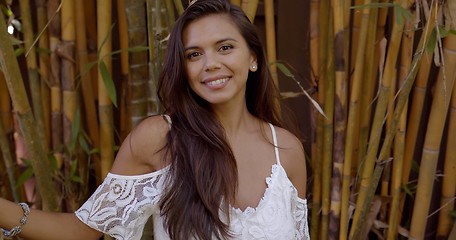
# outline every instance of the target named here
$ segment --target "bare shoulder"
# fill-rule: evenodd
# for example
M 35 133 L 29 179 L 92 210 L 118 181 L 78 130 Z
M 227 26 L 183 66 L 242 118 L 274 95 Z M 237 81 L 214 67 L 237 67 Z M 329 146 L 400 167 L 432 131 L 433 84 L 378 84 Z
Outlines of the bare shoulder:
M 280 155 L 281 163 L 287 173 L 289 178 L 298 191 L 298 195 L 302 198 L 305 198 L 306 192 L 306 182 L 307 178 L 306 169 L 306 162 L 304 149 L 302 144 L 300 140 L 293 134 L 287 130 L 282 128 L 276 127 L 279 151 Z
M 164 167 L 161 158 L 163 151 L 162 151 L 166 144 L 166 137 L 169 130 L 169 126 L 167 122 L 162 116 L 158 115 L 159 116 L 152 116 L 145 119 L 132 130 L 122 143 L 111 171 L 113 173 L 124 175 L 136 175 L 143 174 L 155 171 Z

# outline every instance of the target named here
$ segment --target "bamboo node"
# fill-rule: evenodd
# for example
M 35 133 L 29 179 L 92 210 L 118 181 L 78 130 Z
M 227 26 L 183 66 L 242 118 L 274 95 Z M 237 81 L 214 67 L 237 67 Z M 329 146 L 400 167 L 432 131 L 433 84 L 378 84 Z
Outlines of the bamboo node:
M 383 166 L 388 163 L 392 161 L 393 159 L 394 158 L 390 157 L 382 160 L 377 159 L 376 162 L 378 165 Z

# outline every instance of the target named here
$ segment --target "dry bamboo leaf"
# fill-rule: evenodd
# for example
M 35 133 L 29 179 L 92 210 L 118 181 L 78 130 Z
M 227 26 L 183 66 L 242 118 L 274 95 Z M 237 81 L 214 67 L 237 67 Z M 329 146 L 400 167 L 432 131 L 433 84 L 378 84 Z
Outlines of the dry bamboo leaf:
M 444 14 L 446 26 L 447 31 L 448 30 L 452 29 L 456 29 L 456 1 L 448 1 L 444 2 L 446 3 L 444 7 Z
M 374 220 L 373 226 L 377 229 L 386 229 L 390 226 L 388 224 L 382 221 L 375 219 L 377 220 Z
M 403 236 L 407 238 L 409 238 L 409 236 L 410 234 L 408 230 L 401 226 L 398 226 L 398 233 Z
M 327 117 L 324 112 L 320 105 L 319 105 L 317 101 L 315 101 L 303 87 L 299 81 L 298 81 L 294 75 L 290 70 L 284 63 L 277 61 L 273 63 L 276 64 L 279 70 L 281 70 L 282 73 L 288 77 L 289 77 L 294 80 L 294 81 L 299 87 L 304 95 L 310 100 L 313 105 L 321 115 L 327 118 Z
M 368 235 L 374 223 L 381 208 L 382 204 L 381 198 L 379 196 L 375 196 L 372 202 L 372 204 L 369 212 L 366 216 L 365 222 L 364 222 L 362 231 L 360 239 L 368 239 Z
M 298 97 L 304 95 L 302 92 L 281 92 L 280 94 L 283 99 L 289 98 L 293 98 Z

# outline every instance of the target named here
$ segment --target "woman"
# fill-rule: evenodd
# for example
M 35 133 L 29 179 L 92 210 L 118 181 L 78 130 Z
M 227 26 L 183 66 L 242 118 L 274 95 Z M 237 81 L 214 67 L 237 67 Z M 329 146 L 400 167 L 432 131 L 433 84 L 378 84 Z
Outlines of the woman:
M 83 206 L 73 214 L 47 213 L 33 210 L 29 215 L 27 224 L 22 225 L 23 237 L 41 239 L 96 239 L 104 232 L 118 239 L 140 239 L 145 223 L 149 217 L 153 215 L 155 239 L 308 239 L 306 191 L 306 169 L 303 149 L 299 139 L 283 128 L 274 105 L 278 95 L 271 79 L 263 49 L 253 25 L 249 21 L 242 11 L 225 0 L 199 0 L 190 6 L 177 21 L 170 36 L 162 74 L 159 81 L 159 94 L 167 115 L 148 117 L 132 131 L 120 148 L 111 171 L 103 183 Z M 0 216 L 8 216 L 8 220 L 0 217 L 0 226 L 11 228 L 18 223 L 11 219 L 21 219 L 20 207 L 1 199 L 0 204 Z

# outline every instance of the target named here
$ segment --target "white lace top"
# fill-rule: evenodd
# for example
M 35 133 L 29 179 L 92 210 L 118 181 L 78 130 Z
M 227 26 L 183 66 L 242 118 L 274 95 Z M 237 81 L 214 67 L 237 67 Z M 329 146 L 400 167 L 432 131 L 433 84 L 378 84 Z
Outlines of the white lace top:
M 161 240 L 170 239 L 164 226 L 158 203 L 163 192 L 165 176 L 168 172 L 168 167 L 148 174 L 131 176 L 118 175 L 110 173 L 89 199 L 75 213 L 80 220 L 92 228 L 110 235 L 116 239 L 137 240 L 141 238 L 146 221 L 152 215 L 154 222 L 154 239 Z M 307 216 L 307 201 L 298 197 L 296 188 L 292 184 L 280 162 L 278 147 L 275 151 L 277 163 L 273 165 L 271 175 L 266 179 L 267 187 L 263 197 L 256 208 L 249 207 L 243 211 L 231 207 L 230 218 L 230 229 L 235 239 L 252 240 L 258 239 L 269 240 L 282 240 L 309 239 Z M 277 140 L 274 127 L 270 124 L 273 136 L 274 145 L 277 146 Z

